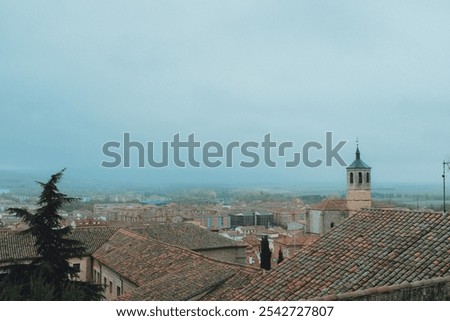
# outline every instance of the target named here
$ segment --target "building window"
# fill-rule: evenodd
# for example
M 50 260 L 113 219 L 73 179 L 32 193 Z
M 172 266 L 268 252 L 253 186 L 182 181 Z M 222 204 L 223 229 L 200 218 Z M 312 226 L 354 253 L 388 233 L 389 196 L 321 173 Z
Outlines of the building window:
M 107 280 L 105 276 L 103 279 L 103 283 L 105 287 L 107 284 Z
M 121 294 L 121 290 L 120 286 L 117 286 L 116 293 L 117 296 L 120 296 Z
M 369 183 L 370 183 L 370 174 L 368 171 L 366 174 L 366 182 Z
M 332 223 L 331 221 L 330 226 L 331 229 L 334 228 L 335 225 L 333 221 Z
M 359 184 L 362 184 L 363 182 L 363 177 L 361 172 L 358 172 L 358 180 Z
M 350 173 L 350 184 L 353 184 L 354 182 L 354 174 L 352 173 Z
M 109 283 L 109 293 L 112 294 L 112 291 L 113 285 L 111 280 Z
M 79 273 L 81 271 L 80 264 L 73 264 L 73 269 L 74 267 L 75 272 Z

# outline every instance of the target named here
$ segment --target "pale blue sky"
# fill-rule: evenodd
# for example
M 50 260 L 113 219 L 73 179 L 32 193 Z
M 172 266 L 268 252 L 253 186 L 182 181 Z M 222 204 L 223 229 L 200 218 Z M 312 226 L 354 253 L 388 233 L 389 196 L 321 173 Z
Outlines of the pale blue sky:
M 100 151 L 104 142 L 121 139 L 123 131 L 142 142 L 168 140 L 179 131 L 184 138 L 193 131 L 201 141 L 261 140 L 268 131 L 276 141 L 292 140 L 297 147 L 311 140 L 324 141 L 326 131 L 332 131 L 336 140 L 350 140 L 341 152 L 348 164 L 354 159 L 355 138 L 359 136 L 362 157 L 374 170 L 374 183 L 440 183 L 442 160 L 450 154 L 450 1 L 119 1 L 0 1 L 0 100 L 1 112 L 0 141 L 0 169 L 56 171 L 68 166 L 67 174 L 80 176 L 84 173 L 114 180 L 124 179 L 155 182 L 281 183 L 320 181 L 334 183 L 345 179 L 345 170 L 337 165 L 330 168 L 267 169 L 263 166 L 253 170 L 213 169 L 157 170 L 151 168 L 127 170 L 99 168 L 105 158 Z

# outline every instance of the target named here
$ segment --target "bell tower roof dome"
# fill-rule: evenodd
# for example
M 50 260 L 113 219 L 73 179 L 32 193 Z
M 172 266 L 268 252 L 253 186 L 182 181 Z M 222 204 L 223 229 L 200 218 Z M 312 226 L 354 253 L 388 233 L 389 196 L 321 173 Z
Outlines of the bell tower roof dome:
M 371 169 L 371 167 L 366 164 L 361 160 L 359 148 L 358 143 L 355 155 L 356 153 L 356 157 L 352 164 L 351 164 L 346 168 L 349 169 Z

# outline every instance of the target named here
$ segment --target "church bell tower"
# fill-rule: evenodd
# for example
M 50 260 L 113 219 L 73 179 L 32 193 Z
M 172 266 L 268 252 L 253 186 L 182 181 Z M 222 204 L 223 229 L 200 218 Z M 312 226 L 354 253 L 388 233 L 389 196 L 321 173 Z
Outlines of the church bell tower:
M 356 158 L 352 164 L 347 167 L 347 207 L 349 211 L 350 216 L 354 214 L 363 208 L 369 208 L 372 206 L 371 187 L 371 168 L 361 160 L 359 148 L 357 143 Z

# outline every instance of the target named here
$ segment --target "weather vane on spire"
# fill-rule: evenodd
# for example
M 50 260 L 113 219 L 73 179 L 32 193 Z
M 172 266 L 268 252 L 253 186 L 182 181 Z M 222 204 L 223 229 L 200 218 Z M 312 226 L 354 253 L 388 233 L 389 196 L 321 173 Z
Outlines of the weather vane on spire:
M 359 146 L 359 139 L 360 138 L 356 137 L 356 142 L 358 148 Z

